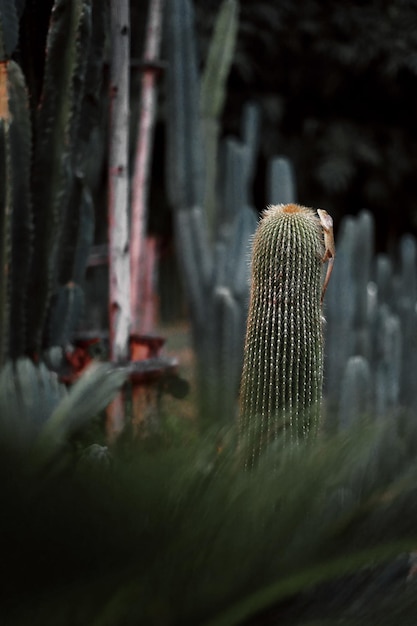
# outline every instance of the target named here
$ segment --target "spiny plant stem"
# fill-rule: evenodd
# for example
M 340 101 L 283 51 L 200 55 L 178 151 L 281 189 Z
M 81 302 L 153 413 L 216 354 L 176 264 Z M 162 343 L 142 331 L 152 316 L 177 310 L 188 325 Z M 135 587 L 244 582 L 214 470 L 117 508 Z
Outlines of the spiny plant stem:
M 252 259 L 251 287 L 243 369 L 241 385 L 240 440 L 246 455 L 246 464 L 252 466 L 267 443 L 279 437 L 286 443 L 293 444 L 315 432 L 318 427 L 323 376 L 323 341 L 320 297 L 322 260 L 324 251 L 323 232 L 316 211 L 294 204 L 269 206 L 264 213 L 254 237 Z

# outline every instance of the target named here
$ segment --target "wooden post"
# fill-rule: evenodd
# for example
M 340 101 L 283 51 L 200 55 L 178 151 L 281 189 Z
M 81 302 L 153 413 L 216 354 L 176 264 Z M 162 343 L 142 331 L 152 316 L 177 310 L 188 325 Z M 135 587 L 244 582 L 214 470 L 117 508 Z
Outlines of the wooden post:
M 147 211 L 148 183 L 152 151 L 152 143 L 156 104 L 156 79 L 159 68 L 157 62 L 160 48 L 163 6 L 163 0 L 149 0 L 149 8 L 144 57 L 144 64 L 141 85 L 141 100 L 132 192 L 131 237 L 131 309 L 132 333 L 136 334 L 147 333 L 152 330 L 149 325 L 150 319 L 150 313 L 154 308 L 154 298 L 148 300 L 145 285 L 149 285 L 149 278 L 145 274 L 147 270 L 153 273 L 154 269 L 150 263 L 145 263 L 145 257 L 147 245 L 145 234 Z
M 130 48 L 130 17 L 128 0 L 110 0 L 111 28 L 110 93 L 109 167 L 108 198 L 109 240 L 109 319 L 110 359 L 114 362 L 119 363 L 127 361 L 129 356 L 130 310 L 130 278 L 128 210 L 129 188 L 128 153 L 129 119 Z M 110 438 L 122 429 L 124 420 L 123 400 L 120 394 L 109 408 L 107 425 Z

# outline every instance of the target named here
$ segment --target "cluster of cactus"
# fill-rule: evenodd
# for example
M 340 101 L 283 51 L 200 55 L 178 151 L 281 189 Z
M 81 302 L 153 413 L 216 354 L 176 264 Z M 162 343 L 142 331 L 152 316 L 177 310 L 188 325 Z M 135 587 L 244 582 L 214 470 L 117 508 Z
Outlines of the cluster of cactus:
M 257 150 L 259 115 L 254 105 L 245 106 L 242 139 L 225 138 L 218 143 L 218 122 L 235 33 L 236 5 L 235 0 L 225 0 L 220 11 L 200 94 L 191 3 L 187 0 L 174 0 L 166 18 L 167 82 L 167 185 L 169 200 L 173 208 L 178 259 L 188 301 L 197 358 L 202 408 L 217 416 L 236 417 L 249 295 L 249 251 L 257 220 L 250 193 Z M 416 241 L 410 236 L 404 236 L 400 246 L 401 267 L 395 272 L 387 255 L 374 256 L 373 219 L 369 212 L 363 210 L 356 218 L 346 217 L 340 225 L 337 243 L 338 257 L 329 287 L 324 308 L 325 327 L 324 395 L 328 425 L 337 418 L 339 426 L 349 424 L 355 415 L 374 411 L 380 414 L 393 413 L 400 407 L 417 407 L 417 395 L 413 377 L 417 356 L 417 300 Z M 297 200 L 293 171 L 289 159 L 277 157 L 269 165 L 268 199 L 271 204 L 294 204 Z M 301 397 L 295 388 L 288 398 L 280 382 L 278 386 L 283 400 L 272 399 L 270 416 L 278 409 L 280 416 L 276 423 L 262 426 L 265 436 L 285 427 L 286 419 L 282 411 Z M 265 322 L 259 326 L 264 334 L 264 359 L 255 378 L 260 383 L 263 370 L 266 399 L 268 385 L 278 381 L 268 373 L 273 349 L 266 339 Z M 241 421 L 246 432 L 251 414 L 263 414 L 263 407 L 251 405 L 244 390 Z M 250 359 L 257 359 L 245 349 L 245 373 Z M 299 375 L 311 376 L 300 364 Z M 217 177 L 212 165 L 217 163 Z M 285 313 L 277 307 L 276 315 Z M 296 430 L 288 429 L 294 438 Z
M 395 416 L 406 410 L 415 410 L 417 406 L 417 391 L 414 372 L 417 366 L 417 240 L 408 233 L 400 239 L 396 262 L 386 253 L 375 254 L 374 217 L 368 210 L 362 210 L 355 216 L 344 216 L 339 224 L 336 244 L 337 258 L 324 302 L 324 404 L 321 421 L 325 430 L 334 431 L 346 428 L 360 417 Z M 272 161 L 269 193 L 271 202 L 296 202 L 296 184 L 291 162 L 281 156 Z
M 49 346 L 66 345 L 78 321 L 83 304 L 82 282 L 94 229 L 94 212 L 90 186 L 94 173 L 86 160 L 91 158 L 89 147 L 99 109 L 97 96 L 102 73 L 105 26 L 105 11 L 90 0 L 55 0 L 50 14 L 42 72 L 38 71 L 39 48 L 45 45 L 41 37 L 32 40 L 25 29 L 20 27 L 22 42 L 18 38 L 20 20 L 32 28 L 40 19 L 34 6 L 20 1 L 12 0 L 0 7 L 0 165 L 1 171 L 0 214 L 0 366 L 23 355 L 38 356 Z
M 336 428 L 345 428 L 360 416 L 394 416 L 405 410 L 415 410 L 417 406 L 417 389 L 415 383 L 415 374 L 417 363 L 417 243 L 413 235 L 403 235 L 399 243 L 398 264 L 385 253 L 374 254 L 374 218 L 370 212 L 363 210 L 356 217 L 346 216 L 341 221 L 337 240 L 338 258 L 328 291 L 325 310 L 327 322 L 326 339 L 325 389 L 329 426 Z
M 235 0 L 225 0 L 220 9 L 200 93 L 192 5 L 189 0 L 174 0 L 166 16 L 167 84 L 167 185 L 169 199 L 174 211 L 175 234 L 180 268 L 189 305 L 194 342 L 198 363 L 199 395 L 203 414 L 232 420 L 236 414 L 247 307 L 249 268 L 249 241 L 256 228 L 257 216 L 251 205 L 250 191 L 256 155 L 259 117 L 256 107 L 250 105 L 245 108 L 241 140 L 227 138 L 218 143 L 218 121 L 224 96 L 225 82 L 230 65 L 236 32 L 238 4 Z M 222 185 L 218 179 L 218 161 L 221 165 Z
M 235 0 L 224 0 L 217 19 L 200 90 L 193 24 L 192 4 L 187 0 L 174 0 L 166 17 L 167 83 L 167 192 L 173 209 L 178 259 L 189 306 L 198 370 L 199 393 L 202 414 L 232 420 L 237 417 L 249 296 L 251 242 L 259 221 L 252 205 L 251 191 L 258 146 L 260 116 L 256 106 L 250 103 L 244 107 L 241 139 L 227 137 L 218 142 L 218 121 L 224 96 L 225 80 L 231 62 L 233 45 L 236 34 L 237 4 Z M 269 436 L 286 424 L 285 410 L 307 431 L 317 423 L 321 393 L 322 359 L 319 285 L 322 260 L 318 251 L 324 243 L 317 216 L 298 208 L 275 214 L 297 225 L 299 220 L 310 225 L 311 231 L 306 237 L 307 258 L 302 252 L 285 280 L 294 281 L 291 292 L 308 270 L 308 258 L 314 266 L 314 278 L 309 285 L 312 296 L 310 319 L 289 317 L 286 331 L 295 333 L 297 324 L 306 324 L 309 329 L 304 338 L 313 342 L 305 354 L 309 373 L 304 373 L 298 357 L 290 358 L 280 381 L 276 379 L 276 364 L 271 362 L 288 345 L 285 341 L 279 346 L 267 346 L 266 364 L 257 375 L 259 384 L 263 374 L 267 377 L 263 383 L 271 390 L 277 382 L 285 386 L 268 393 L 270 407 L 254 405 L 248 391 L 251 383 L 244 373 L 240 423 L 242 432 L 250 432 L 253 413 L 266 412 L 271 423 L 265 427 L 264 435 Z M 277 158 L 270 163 L 269 200 L 275 204 L 295 203 L 295 188 L 291 165 L 287 159 Z M 279 237 L 289 238 L 281 247 L 277 242 L 277 235 L 273 235 L 270 254 L 279 249 L 285 257 L 288 246 L 300 252 L 301 230 L 282 230 L 277 221 Z M 268 332 L 263 328 L 264 334 L 250 358 L 246 349 L 245 373 L 251 366 L 248 359 L 258 360 Z M 266 260 L 262 272 L 268 265 L 271 275 L 276 273 L 275 261 Z M 264 295 L 254 297 L 252 291 L 252 305 L 255 311 Z M 277 330 L 278 319 L 269 318 L 272 330 Z M 297 440 L 296 428 L 287 428 L 291 438 Z M 288 312 L 277 306 L 274 311 L 277 316 Z M 262 224 L 271 223 L 272 210 Z

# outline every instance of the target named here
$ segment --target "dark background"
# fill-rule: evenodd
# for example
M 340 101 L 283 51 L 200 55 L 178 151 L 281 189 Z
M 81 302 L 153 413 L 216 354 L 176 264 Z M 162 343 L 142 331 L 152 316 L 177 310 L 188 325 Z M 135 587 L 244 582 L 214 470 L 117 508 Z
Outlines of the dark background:
M 377 250 L 394 251 L 399 235 L 405 232 L 417 233 L 417 200 L 415 190 L 417 156 L 417 0 L 297 0 L 241 0 L 239 29 L 235 57 L 228 82 L 226 103 L 222 121 L 223 133 L 239 136 L 243 106 L 250 101 L 260 105 L 262 119 L 260 149 L 255 180 L 254 202 L 259 212 L 268 201 L 266 193 L 266 172 L 268 160 L 273 156 L 284 154 L 293 160 L 298 182 L 298 202 L 327 210 L 333 215 L 337 227 L 342 215 L 368 208 L 376 217 Z M 30 51 L 31 68 L 24 68 L 34 104 L 38 101 L 46 34 L 52 0 L 27 0 L 21 27 L 21 52 Z M 150 228 L 162 235 L 170 231 L 170 216 L 164 192 L 164 87 L 161 75 L 152 178 Z M 203 68 L 213 24 L 222 0 L 194 0 L 199 56 Z M 148 5 L 144 0 L 131 0 L 132 59 L 140 59 L 143 54 Z M 138 105 L 140 90 L 140 70 L 132 64 L 132 157 L 135 145 L 135 110 Z M 106 217 L 97 221 L 99 240 L 106 236 Z M 165 0 L 165 10 L 169 10 L 169 0 Z
M 240 0 L 239 28 L 235 55 L 227 86 L 227 94 L 222 120 L 222 134 L 240 136 L 243 106 L 252 101 L 259 105 L 262 119 L 253 193 L 254 206 L 260 212 L 268 202 L 266 182 L 268 163 L 273 156 L 284 155 L 292 159 L 297 177 L 298 201 L 308 206 L 325 209 L 333 216 L 337 232 L 342 216 L 368 208 L 376 218 L 376 249 L 396 255 L 399 236 L 407 231 L 417 235 L 417 204 L 416 189 L 417 151 L 417 0 L 363 1 L 353 0 Z M 165 127 L 164 80 L 161 72 L 149 204 L 149 230 L 160 235 L 161 272 L 176 292 L 180 289 L 176 274 L 171 212 L 165 192 Z M 47 28 L 52 1 L 27 0 L 21 27 L 21 56 L 32 60 L 30 67 L 23 64 L 34 110 L 39 99 Z M 194 0 L 199 58 L 203 70 L 214 21 L 222 0 Z M 106 132 L 101 135 L 100 149 L 94 160 L 103 173 L 96 192 L 96 244 L 107 240 L 106 165 Z M 146 0 L 131 0 L 132 58 L 137 61 L 143 56 L 148 4 Z M 132 62 L 131 79 L 132 164 L 135 149 L 141 75 L 140 66 Z M 106 75 L 101 96 L 102 122 L 106 127 Z M 170 290 L 168 299 L 170 308 L 174 300 Z M 162 47 L 161 60 L 166 61 Z M 164 9 L 169 11 L 169 0 Z
M 417 202 L 415 188 L 417 157 L 417 2 L 410 0 L 375 1 L 285 0 L 241 0 L 240 23 L 235 59 L 228 83 L 228 94 L 223 118 L 224 134 L 239 134 L 242 106 L 249 101 L 257 102 L 263 111 L 260 150 L 255 183 L 255 205 L 260 211 L 267 202 L 265 187 L 266 165 L 271 156 L 282 154 L 293 159 L 298 183 L 298 201 L 309 206 L 326 208 L 333 216 L 337 226 L 342 215 L 355 213 L 364 208 L 371 210 L 376 218 L 377 250 L 392 250 L 402 232 L 417 232 Z M 200 55 L 203 65 L 214 18 L 221 0 L 195 0 Z

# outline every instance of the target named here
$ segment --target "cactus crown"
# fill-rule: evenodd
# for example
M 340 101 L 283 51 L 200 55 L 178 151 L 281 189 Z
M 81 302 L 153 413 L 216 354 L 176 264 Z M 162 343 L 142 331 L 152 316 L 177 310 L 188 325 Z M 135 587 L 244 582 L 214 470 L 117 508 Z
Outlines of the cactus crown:
M 253 240 L 251 286 L 241 390 L 240 433 L 242 443 L 253 461 L 267 442 L 279 436 L 294 443 L 317 429 L 322 389 L 323 369 L 323 346 L 320 298 L 322 258 L 324 253 L 323 233 L 316 211 L 294 204 L 269 206 L 264 212 Z

